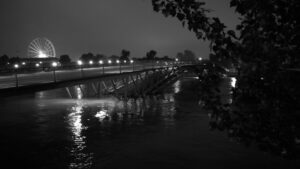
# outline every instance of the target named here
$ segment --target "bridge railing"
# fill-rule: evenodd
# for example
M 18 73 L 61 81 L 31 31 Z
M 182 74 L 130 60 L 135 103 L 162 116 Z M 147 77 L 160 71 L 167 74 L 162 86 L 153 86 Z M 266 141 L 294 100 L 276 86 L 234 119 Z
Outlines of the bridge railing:
M 8 73 L 0 76 L 0 89 L 16 87 L 25 86 L 44 83 L 50 83 L 88 77 L 94 77 L 100 76 L 106 74 L 113 74 L 129 72 L 145 70 L 146 69 L 153 69 L 165 67 L 170 67 L 178 65 L 182 65 L 184 63 L 174 62 L 132 62 L 134 63 L 120 64 L 103 64 L 75 65 L 67 67 L 56 65 L 51 66 L 47 69 L 38 67 L 34 70 L 23 70 L 19 67 L 15 68 L 14 72 Z

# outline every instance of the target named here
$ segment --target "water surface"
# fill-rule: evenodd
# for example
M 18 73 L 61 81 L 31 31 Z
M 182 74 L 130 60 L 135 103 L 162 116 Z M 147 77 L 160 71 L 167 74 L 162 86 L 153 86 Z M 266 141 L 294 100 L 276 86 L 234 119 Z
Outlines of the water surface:
M 130 100 L 126 102 L 111 97 L 83 99 L 80 90 L 74 89 L 77 93 L 77 99 L 69 99 L 63 89 L 38 93 L 17 98 L 9 98 L 1 100 L 0 107 L 0 141 L 1 163 L 6 168 L 28 168 L 32 169 L 39 168 L 77 168 L 81 169 L 96 168 L 126 168 L 137 169 L 144 168 L 148 169 L 159 168 L 268 168 L 300 168 L 299 160 L 287 160 L 264 153 L 253 147 L 247 148 L 228 138 L 224 132 L 212 131 L 209 126 L 209 111 L 203 110 L 196 88 L 199 82 L 194 78 L 184 78 L 167 88 L 162 96 L 148 97 L 144 99 Z M 230 101 L 228 97 L 233 80 L 225 79 L 222 88 L 225 93 L 224 97 Z

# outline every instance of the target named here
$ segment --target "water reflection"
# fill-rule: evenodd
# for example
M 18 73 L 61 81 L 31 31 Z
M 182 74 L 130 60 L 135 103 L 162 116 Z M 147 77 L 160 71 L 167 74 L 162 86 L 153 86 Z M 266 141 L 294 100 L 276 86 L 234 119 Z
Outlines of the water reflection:
M 237 79 L 234 77 L 232 77 L 230 78 L 231 82 L 231 87 L 234 88 L 236 87 L 236 83 Z
M 71 152 L 72 160 L 71 160 L 69 168 L 74 169 L 72 168 L 81 169 L 90 168 L 92 164 L 93 157 L 93 153 L 86 152 L 86 146 L 87 148 L 86 141 L 86 137 L 82 135 L 82 131 L 87 128 L 82 124 L 82 120 L 83 108 L 84 105 L 82 100 L 78 100 L 76 104 L 71 108 L 71 112 L 68 116 L 68 122 L 71 130 L 73 134 L 72 139 L 73 137 L 74 144 L 72 147 Z
M 107 110 L 100 110 L 100 111 L 96 113 L 95 117 L 98 118 L 100 122 L 104 120 L 105 119 L 109 118 L 109 116 L 107 112 Z
M 180 90 L 180 85 L 181 85 L 180 81 L 178 81 L 174 83 L 174 92 L 175 94 L 179 92 Z

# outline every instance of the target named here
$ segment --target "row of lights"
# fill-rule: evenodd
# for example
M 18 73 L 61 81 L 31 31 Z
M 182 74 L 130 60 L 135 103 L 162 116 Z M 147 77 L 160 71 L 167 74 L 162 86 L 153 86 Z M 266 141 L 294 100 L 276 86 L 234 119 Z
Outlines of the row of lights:
M 57 62 L 53 62 L 52 65 L 52 67 L 57 67 L 58 65 L 58 63 Z M 16 69 L 18 69 L 20 67 L 19 64 L 15 64 L 14 67 Z M 36 67 L 40 67 L 40 63 L 41 64 L 43 63 L 41 62 L 35 64 Z M 26 63 L 24 62 L 22 62 L 22 65 L 26 65 Z
M 78 60 L 77 63 L 79 65 L 83 65 L 83 62 L 80 60 Z M 89 61 L 89 64 L 92 65 L 95 63 L 93 61 Z M 103 65 L 101 64 L 103 64 L 105 63 L 101 60 L 100 59 L 99 64 Z M 112 64 L 112 61 L 110 60 L 108 60 L 108 64 Z M 119 64 L 120 64 L 120 60 L 116 60 L 116 63 Z M 132 60 L 130 60 L 130 63 L 134 63 L 134 61 Z M 124 59 L 124 63 L 127 63 L 126 59 L 125 61 Z
M 58 65 L 58 63 L 57 62 L 53 62 L 52 65 L 52 67 L 57 67 Z M 78 60 L 77 63 L 79 65 L 83 65 L 83 62 L 80 60 Z M 35 66 L 37 67 L 41 66 L 39 65 L 43 63 L 41 62 L 38 63 L 37 62 Z M 14 68 L 18 69 L 16 68 L 19 68 L 19 64 L 15 64 L 14 67 Z M 89 64 L 92 65 L 95 63 L 93 61 L 89 61 Z M 103 64 L 105 63 L 101 60 L 100 59 L 99 64 Z M 110 60 L 108 60 L 108 64 L 112 64 L 112 61 Z M 120 64 L 120 60 L 116 60 L 116 63 L 119 64 Z M 197 59 L 200 61 L 202 61 L 202 58 L 200 57 Z M 26 63 L 24 62 L 22 62 L 22 65 L 26 65 Z M 132 63 L 135 61 L 131 60 L 130 59 L 130 63 Z M 175 60 L 177 62 L 179 61 L 177 57 Z M 126 59 L 125 61 L 124 59 L 124 63 L 127 63 Z

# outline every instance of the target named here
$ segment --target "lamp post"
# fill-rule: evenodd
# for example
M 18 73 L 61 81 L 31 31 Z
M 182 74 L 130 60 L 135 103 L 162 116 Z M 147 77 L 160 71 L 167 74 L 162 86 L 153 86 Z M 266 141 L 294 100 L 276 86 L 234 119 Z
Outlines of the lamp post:
M 100 59 L 99 64 L 102 65 L 102 74 L 104 74 L 104 64 L 102 60 L 101 61 Z
M 93 61 L 91 59 L 89 62 L 90 65 L 93 65 Z
M 120 60 L 116 60 L 116 63 L 119 64 L 119 69 L 120 73 L 122 73 L 121 68 L 121 64 Z
M 52 63 L 53 71 L 54 82 L 57 82 L 56 75 L 56 68 L 58 64 L 56 63 L 58 62 L 54 62 Z
M 80 67 L 81 75 L 82 78 L 83 76 L 83 66 L 82 68 L 83 62 L 80 60 L 78 60 L 77 63 Z
M 132 71 L 134 71 L 134 61 L 132 60 L 130 60 L 130 62 L 132 65 Z
M 14 65 L 15 71 L 15 77 L 16 87 L 20 86 L 19 85 L 18 76 L 17 71 L 19 67 L 19 65 L 17 64 Z
M 202 57 L 200 57 L 199 56 L 198 61 L 202 61 Z

